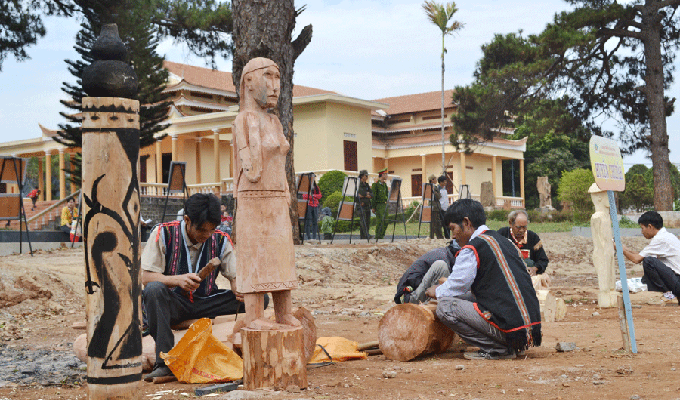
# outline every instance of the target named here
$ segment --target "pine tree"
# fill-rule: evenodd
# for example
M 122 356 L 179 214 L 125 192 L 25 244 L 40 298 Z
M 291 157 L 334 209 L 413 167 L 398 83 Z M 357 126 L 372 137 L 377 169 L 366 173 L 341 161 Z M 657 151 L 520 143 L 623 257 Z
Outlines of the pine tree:
M 60 101 L 70 111 L 59 113 L 69 122 L 59 125 L 60 130 L 54 140 L 68 147 L 75 148 L 82 148 L 82 136 L 80 128 L 80 116 L 82 99 L 85 95 L 82 89 L 81 78 L 83 71 L 92 61 L 90 50 L 105 23 L 116 23 L 119 28 L 119 33 L 128 50 L 128 61 L 134 68 L 139 80 L 139 91 L 136 99 L 140 101 L 140 147 L 150 146 L 157 140 L 154 135 L 167 127 L 163 123 L 166 117 L 170 104 L 167 100 L 170 95 L 163 93 L 169 72 L 162 67 L 163 58 L 156 53 L 155 49 L 159 41 L 159 37 L 156 26 L 152 24 L 152 17 L 155 12 L 150 0 L 143 1 L 87 0 L 77 0 L 79 10 L 83 16 L 80 30 L 76 36 L 75 48 L 81 58 L 80 60 L 66 60 L 70 73 L 76 77 L 75 85 L 64 81 L 62 89 L 69 99 Z M 81 159 L 79 153 L 72 164 L 71 178 L 76 184 L 80 184 L 81 174 Z

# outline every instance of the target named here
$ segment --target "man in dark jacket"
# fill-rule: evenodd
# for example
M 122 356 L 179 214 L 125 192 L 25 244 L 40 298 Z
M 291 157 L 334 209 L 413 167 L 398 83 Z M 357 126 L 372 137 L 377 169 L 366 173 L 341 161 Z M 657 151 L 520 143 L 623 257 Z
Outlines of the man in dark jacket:
M 439 319 L 469 344 L 479 347 L 480 351 L 463 354 L 466 359 L 511 359 L 529 347 L 541 345 L 541 320 L 538 300 L 525 265 L 515 246 L 505 238 L 485 225 L 486 217 L 482 204 L 470 199 L 461 199 L 451 205 L 445 215 L 445 223 L 449 225 L 452 235 L 463 248 L 458 254 L 450 276 L 443 284 L 431 287 L 426 292 L 427 296 L 438 299 L 436 314 Z
M 425 292 L 428 288 L 437 283 L 441 279 L 449 276 L 456 259 L 455 255 L 461 249 L 453 239 L 446 247 L 434 249 L 426 253 L 419 258 L 409 267 L 400 280 L 397 286 L 397 292 L 394 298 L 395 303 L 399 304 L 411 302 L 417 304 L 423 302 L 428 299 Z
M 372 191 L 370 186 L 368 183 L 368 170 L 361 170 L 359 174 L 359 180 L 360 180 L 357 194 L 359 198 L 360 234 L 361 239 L 370 239 L 369 230 L 370 224 Z
M 530 275 L 542 274 L 546 270 L 549 261 L 539 236 L 534 232 L 527 229 L 529 221 L 527 212 L 523 210 L 516 210 L 509 213 L 508 218 L 509 226 L 498 229 L 499 234 L 511 240 L 521 252 Z

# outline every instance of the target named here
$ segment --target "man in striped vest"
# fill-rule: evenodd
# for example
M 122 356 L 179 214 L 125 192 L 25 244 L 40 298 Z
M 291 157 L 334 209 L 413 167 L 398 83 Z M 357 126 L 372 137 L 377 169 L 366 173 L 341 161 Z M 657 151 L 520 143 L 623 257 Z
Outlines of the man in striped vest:
M 427 295 L 438 300 L 437 317 L 469 344 L 479 347 L 480 351 L 463 354 L 466 359 L 511 359 L 531 346 L 539 346 L 541 342 L 541 325 L 539 303 L 525 264 L 519 251 L 511 241 L 485 226 L 486 216 L 482 204 L 470 199 L 461 199 L 451 205 L 445 215 L 445 222 L 449 227 L 453 236 L 461 247 L 449 278 L 442 284 L 428 288 Z
M 244 313 L 245 309 L 242 296 L 236 291 L 235 255 L 229 234 L 215 229 L 221 222 L 221 209 L 219 200 L 215 195 L 198 193 L 189 197 L 185 204 L 183 219 L 157 225 L 152 231 L 141 256 L 142 282 L 145 286 L 143 292 L 143 300 L 148 329 L 156 344 L 156 362 L 153 371 L 143 378 L 147 381 L 152 381 L 156 377 L 170 376 L 172 373 L 160 356 L 160 352 L 166 353 L 174 347 L 174 336 L 170 326 L 189 319 L 212 318 L 221 315 Z M 220 258 L 221 264 L 204 279 L 200 280 L 199 273 L 214 258 Z M 220 289 L 215 285 L 218 271 L 230 281 L 231 290 Z M 269 299 L 265 295 L 265 309 Z

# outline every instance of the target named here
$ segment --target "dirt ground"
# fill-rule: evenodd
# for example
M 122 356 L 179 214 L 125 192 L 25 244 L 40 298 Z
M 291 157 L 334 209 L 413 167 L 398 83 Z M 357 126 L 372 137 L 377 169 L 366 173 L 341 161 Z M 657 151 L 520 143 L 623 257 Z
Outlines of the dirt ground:
M 459 344 L 444 354 L 425 356 L 410 362 L 393 362 L 380 355 L 361 360 L 308 369 L 309 388 L 298 393 L 280 392 L 261 392 L 266 399 L 571 399 L 680 399 L 680 343 L 677 339 L 680 308 L 660 301 L 660 294 L 646 292 L 631 294 L 638 354 L 623 352 L 617 310 L 596 307 L 597 278 L 591 263 L 592 244 L 589 238 L 573 237 L 567 233 L 541 234 L 550 260 L 548 270 L 552 280 L 552 291 L 568 303 L 568 313 L 563 321 L 543 324 L 543 346 L 530 349 L 522 359 L 499 361 L 469 361 L 462 357 L 463 346 Z M 296 248 L 298 274 L 302 287 L 294 292 L 295 304 L 304 306 L 315 312 L 319 336 L 342 336 L 359 342 L 376 341 L 380 315 L 391 307 L 396 283 L 403 272 L 419 255 L 446 242 L 422 239 L 374 245 L 304 245 Z M 72 341 L 84 331 L 71 328 L 72 324 L 85 320 L 84 293 L 84 263 L 81 249 L 63 249 L 39 254 L 0 257 L 0 345 L 69 352 Z M 8 384 L 0 388 L 0 399 L 87 399 L 87 384 L 66 386 L 21 386 Z M 139 399 L 182 399 L 194 397 L 194 389 L 201 386 L 175 383 L 157 385 L 142 383 Z M 648 242 L 642 237 L 622 238 L 625 245 L 639 250 Z M 575 342 L 577 350 L 560 354 L 554 349 L 557 342 Z M 641 275 L 641 266 L 628 263 L 628 278 Z M 396 371 L 395 378 L 383 378 L 384 371 Z

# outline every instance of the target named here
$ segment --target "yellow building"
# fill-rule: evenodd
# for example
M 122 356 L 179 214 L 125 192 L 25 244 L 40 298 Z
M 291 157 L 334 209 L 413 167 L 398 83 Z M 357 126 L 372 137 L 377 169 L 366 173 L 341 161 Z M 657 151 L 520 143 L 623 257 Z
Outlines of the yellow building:
M 440 92 L 411 95 L 369 101 L 350 97 L 330 91 L 296 85 L 293 90 L 295 169 L 297 173 L 315 171 L 320 176 L 326 171 L 339 169 L 353 175 L 363 168 L 372 173 L 387 166 L 390 174 L 403 178 L 402 195 L 406 202 L 420 197 L 421 184 L 429 174 L 441 174 Z M 186 181 L 190 192 L 204 192 L 227 193 L 231 192 L 233 153 L 231 125 L 238 111 L 237 97 L 230 73 L 166 61 L 170 76 L 166 91 L 172 94 L 172 105 L 168 118 L 167 137 L 140 151 L 140 184 L 143 195 L 163 195 L 171 160 L 186 162 Z M 518 159 L 522 173 L 525 142 L 497 139 L 478 148 L 470 156 L 455 152 L 451 144 L 446 144 L 447 171 L 452 181 L 449 192 L 455 197 L 461 184 L 468 184 L 473 197 L 479 196 L 481 182 L 492 181 L 499 206 L 507 200 L 515 207 L 523 207 L 523 195 L 514 198 L 502 199 L 501 160 Z M 37 157 L 41 158 L 40 185 L 48 200 L 51 192 L 50 184 L 52 175 L 59 174 L 60 199 L 65 196 L 67 181 L 62 169 L 50 171 L 48 159 L 57 155 L 63 167 L 66 163 L 65 154 L 73 151 L 51 140 L 56 133 L 42 127 L 42 137 L 0 144 L 0 155 L 13 155 L 21 157 Z M 449 118 L 455 107 L 446 108 L 446 141 L 452 130 Z

